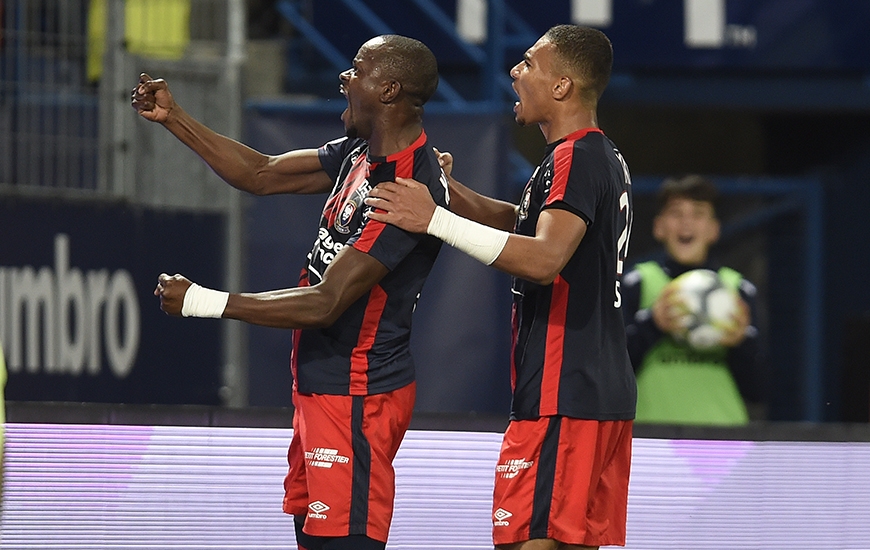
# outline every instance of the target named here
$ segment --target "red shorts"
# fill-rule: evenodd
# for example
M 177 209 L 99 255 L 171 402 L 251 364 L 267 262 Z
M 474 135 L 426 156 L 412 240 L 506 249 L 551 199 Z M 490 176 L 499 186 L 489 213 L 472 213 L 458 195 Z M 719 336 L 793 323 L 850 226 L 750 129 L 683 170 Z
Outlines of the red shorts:
M 414 405 L 416 384 L 412 384 L 387 393 L 363 396 L 310 394 L 295 394 L 294 432 L 288 452 L 289 471 L 284 481 L 285 493 L 283 508 L 285 513 L 305 516 L 304 532 L 313 536 L 336 537 L 361 534 L 386 543 L 392 516 L 395 488 L 395 477 L 392 463 L 410 422 Z
M 536 419 L 510 422 L 505 434 L 496 471 L 493 504 L 493 541 L 496 546 L 536 539 L 552 539 L 566 544 L 592 546 L 625 545 L 626 516 L 631 453 L 632 421 L 596 421 L 555 416 Z

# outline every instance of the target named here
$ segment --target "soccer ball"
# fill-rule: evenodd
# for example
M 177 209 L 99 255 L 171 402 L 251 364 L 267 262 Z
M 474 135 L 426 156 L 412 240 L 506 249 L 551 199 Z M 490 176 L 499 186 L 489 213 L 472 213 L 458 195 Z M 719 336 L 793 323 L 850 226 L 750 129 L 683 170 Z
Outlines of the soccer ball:
M 674 279 L 670 284 L 676 288 L 674 295 L 675 305 L 681 312 L 680 330 L 674 335 L 678 340 L 685 341 L 690 347 L 700 350 L 707 350 L 720 344 L 723 334 L 735 326 L 734 316 L 739 310 L 739 296 L 736 290 L 726 286 L 715 271 L 704 269 L 697 269 L 685 273 Z

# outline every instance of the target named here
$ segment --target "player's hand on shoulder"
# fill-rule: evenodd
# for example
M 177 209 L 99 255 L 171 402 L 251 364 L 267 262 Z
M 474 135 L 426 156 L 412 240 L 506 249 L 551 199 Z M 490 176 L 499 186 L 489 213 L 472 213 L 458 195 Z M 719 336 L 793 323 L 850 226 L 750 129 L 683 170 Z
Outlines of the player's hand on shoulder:
M 371 219 L 394 225 L 406 231 L 414 233 L 426 233 L 436 207 L 429 188 L 425 185 L 411 178 L 397 178 L 395 182 L 382 182 L 372 189 L 365 200 L 365 204 L 375 208 L 366 214 Z
M 132 89 L 131 100 L 132 107 L 144 118 L 151 121 L 163 123 L 167 121 L 176 104 L 170 92 L 166 81 L 162 79 L 153 79 L 145 73 L 141 73 L 138 84 Z
M 160 298 L 160 309 L 169 315 L 180 316 L 182 309 L 185 295 L 192 282 L 182 275 L 176 274 L 171 276 L 165 273 L 161 273 L 158 277 L 157 285 L 154 291 L 154 295 Z

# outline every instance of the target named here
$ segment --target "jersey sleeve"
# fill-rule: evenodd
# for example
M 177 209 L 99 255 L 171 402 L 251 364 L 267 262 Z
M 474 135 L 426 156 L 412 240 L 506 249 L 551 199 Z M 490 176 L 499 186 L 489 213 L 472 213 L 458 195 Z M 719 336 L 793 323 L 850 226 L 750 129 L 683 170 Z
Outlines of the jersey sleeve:
M 549 195 L 546 199 L 543 208 L 557 208 L 567 210 L 582 218 L 590 226 L 594 221 L 596 209 L 601 197 L 602 166 L 586 147 L 577 142 L 565 142 L 556 147 L 553 153 L 553 179 Z
M 322 167 L 331 180 L 335 181 L 340 172 L 342 164 L 346 157 L 351 154 L 354 148 L 358 148 L 366 142 L 361 139 L 352 139 L 345 137 L 328 142 L 318 149 L 318 156 Z
M 392 271 L 397 266 L 422 243 L 426 242 L 440 246 L 440 241 L 428 235 L 411 233 L 390 225 L 366 217 L 365 225 L 355 239 L 349 242 L 353 247 L 372 256 Z M 437 205 L 447 208 L 447 181 L 430 148 L 427 147 L 419 160 L 415 160 L 414 166 L 396 166 L 396 177 L 412 177 L 427 186 Z M 367 211 L 374 208 L 366 206 Z

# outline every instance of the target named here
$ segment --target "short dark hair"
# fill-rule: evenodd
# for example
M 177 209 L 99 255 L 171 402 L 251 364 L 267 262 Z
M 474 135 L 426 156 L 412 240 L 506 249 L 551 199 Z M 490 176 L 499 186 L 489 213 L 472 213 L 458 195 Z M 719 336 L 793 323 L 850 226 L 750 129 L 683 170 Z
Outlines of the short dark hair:
M 382 35 L 383 46 L 378 49 L 377 59 L 386 76 L 395 80 L 401 84 L 402 88 L 413 100 L 416 105 L 421 106 L 427 102 L 433 95 L 438 85 L 439 78 L 436 58 L 429 48 L 419 41 L 408 37 L 397 35 Z
M 584 84 L 587 89 L 593 92 L 594 96 L 587 98 L 595 102 L 600 98 L 609 82 L 612 68 L 613 55 L 612 44 L 606 35 L 597 29 L 575 25 L 558 25 L 549 29 L 544 36 L 555 45 L 557 53 L 568 69 L 584 80 Z
M 657 198 L 658 212 L 661 212 L 670 200 L 674 198 L 683 198 L 691 200 L 710 203 L 713 207 L 715 211 L 719 196 L 718 190 L 711 180 L 700 175 L 694 174 L 684 176 L 668 178 L 663 181 L 657 193 Z

